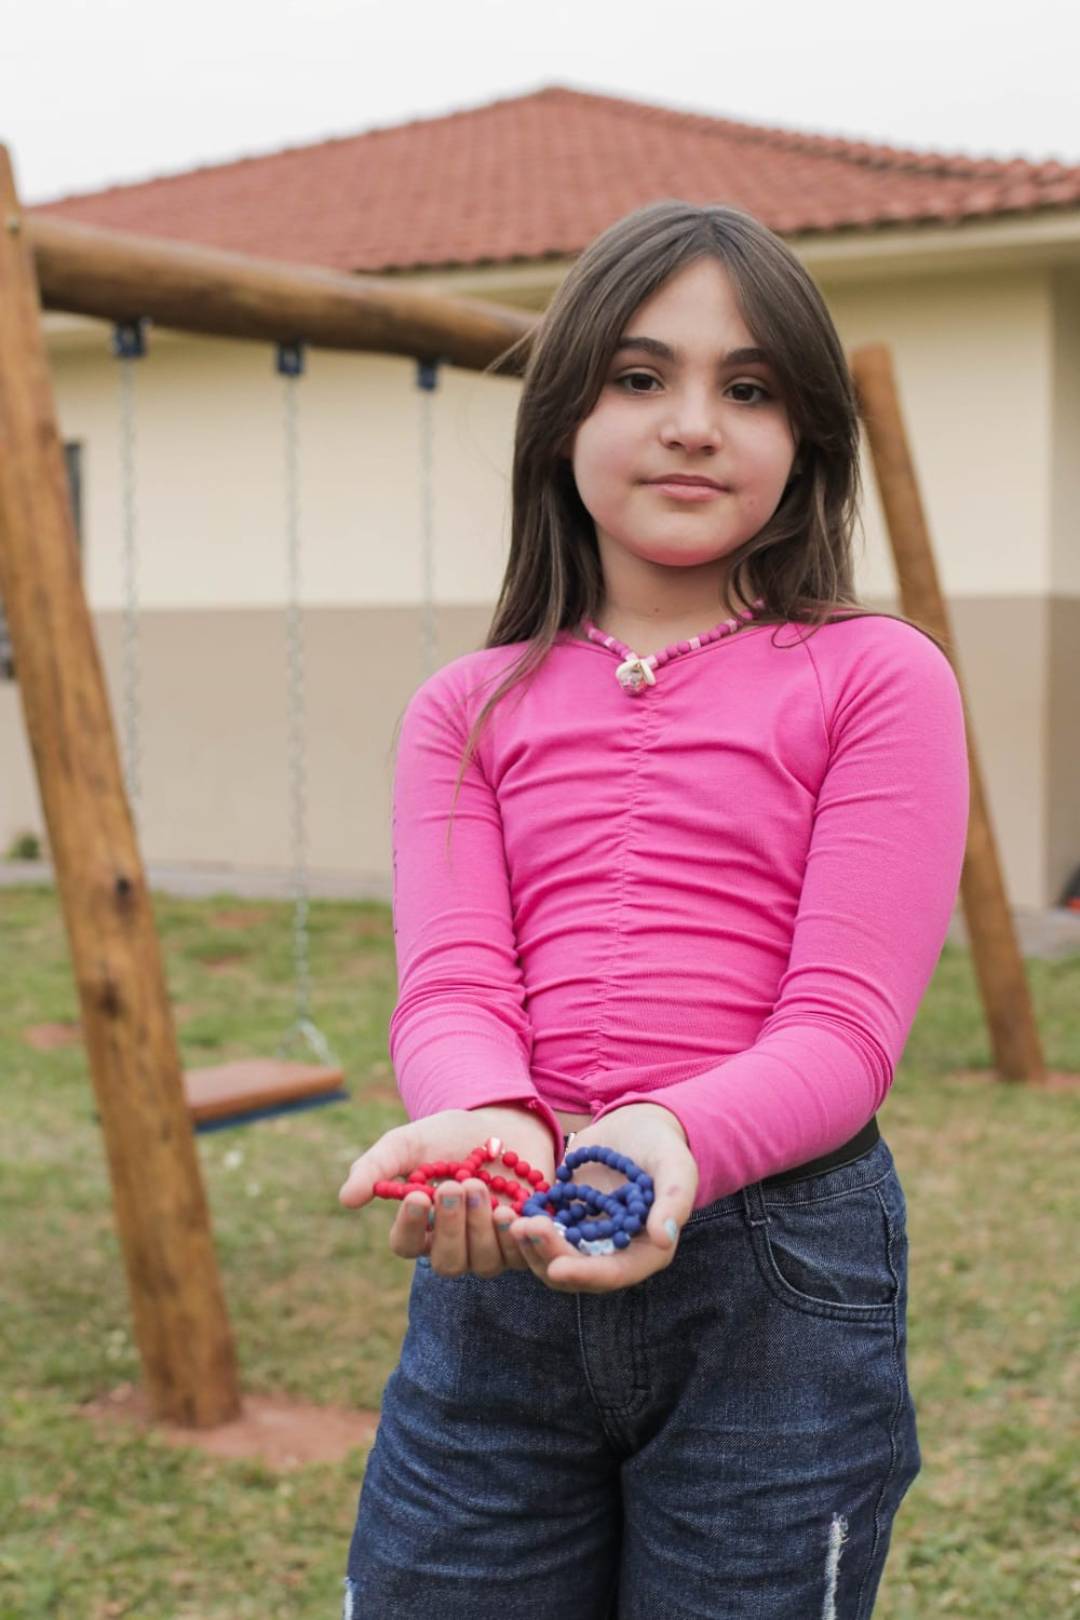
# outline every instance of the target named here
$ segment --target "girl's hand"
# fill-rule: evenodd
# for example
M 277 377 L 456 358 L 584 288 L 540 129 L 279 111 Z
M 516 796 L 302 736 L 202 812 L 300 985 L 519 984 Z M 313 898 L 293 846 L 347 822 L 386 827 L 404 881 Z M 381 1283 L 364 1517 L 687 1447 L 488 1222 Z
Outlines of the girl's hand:
M 390 1130 L 354 1162 L 338 1196 L 345 1206 L 358 1209 L 372 1201 L 377 1180 L 404 1179 L 420 1164 L 441 1160 L 461 1160 L 489 1136 L 498 1136 L 551 1182 L 554 1172 L 553 1142 L 549 1130 L 527 1108 L 511 1106 L 447 1111 Z M 507 1269 L 526 1269 L 527 1261 L 508 1232 L 514 1219 L 512 1208 L 492 1210 L 489 1188 L 477 1178 L 460 1183 L 449 1179 L 438 1187 L 433 1221 L 431 1199 L 424 1193 L 409 1194 L 401 1203 L 389 1237 L 391 1251 L 406 1260 L 428 1255 L 433 1271 L 453 1278 L 470 1272 L 488 1279 Z
M 560 1234 L 553 1221 L 545 1216 L 521 1217 L 511 1223 L 511 1233 L 531 1269 L 546 1285 L 557 1291 L 603 1293 L 635 1284 L 672 1263 L 680 1230 L 692 1211 L 698 1184 L 698 1169 L 680 1122 L 670 1110 L 655 1104 L 628 1104 L 574 1135 L 569 1152 L 592 1145 L 605 1145 L 629 1157 L 653 1177 L 655 1197 L 644 1230 L 627 1247 L 609 1256 L 581 1254 Z M 602 1164 L 585 1164 L 575 1178 L 604 1189 L 620 1186 L 622 1178 Z

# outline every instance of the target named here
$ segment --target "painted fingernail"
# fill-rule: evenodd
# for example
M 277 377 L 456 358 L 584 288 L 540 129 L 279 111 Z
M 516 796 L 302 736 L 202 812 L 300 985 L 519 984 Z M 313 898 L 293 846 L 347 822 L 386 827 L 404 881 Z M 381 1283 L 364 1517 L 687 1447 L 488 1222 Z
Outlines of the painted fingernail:
M 458 1206 L 459 1200 L 457 1195 L 446 1195 L 442 1201 L 443 1207 L 448 1210 L 456 1210 Z
M 467 1194 L 466 1202 L 469 1209 L 474 1209 L 479 1208 L 484 1200 L 481 1194 L 475 1191 L 472 1191 Z
M 676 1242 L 678 1235 L 678 1226 L 675 1218 L 669 1217 L 664 1224 L 664 1229 L 672 1243 Z

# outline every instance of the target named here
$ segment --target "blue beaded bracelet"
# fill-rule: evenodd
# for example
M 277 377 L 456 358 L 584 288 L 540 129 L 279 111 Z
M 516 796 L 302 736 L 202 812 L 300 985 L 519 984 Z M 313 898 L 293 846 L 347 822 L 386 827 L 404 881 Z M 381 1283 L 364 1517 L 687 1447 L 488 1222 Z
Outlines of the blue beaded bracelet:
M 547 1191 L 533 1194 L 523 1206 L 522 1215 L 527 1216 L 540 1214 L 552 1217 L 568 1242 L 588 1254 L 610 1254 L 627 1247 L 634 1236 L 643 1230 L 655 1194 L 652 1178 L 627 1157 L 608 1147 L 580 1148 L 569 1154 L 555 1172 L 556 1180 Z M 590 1186 L 573 1182 L 573 1172 L 588 1161 L 600 1163 L 627 1177 L 626 1181 L 612 1193 L 602 1192 Z

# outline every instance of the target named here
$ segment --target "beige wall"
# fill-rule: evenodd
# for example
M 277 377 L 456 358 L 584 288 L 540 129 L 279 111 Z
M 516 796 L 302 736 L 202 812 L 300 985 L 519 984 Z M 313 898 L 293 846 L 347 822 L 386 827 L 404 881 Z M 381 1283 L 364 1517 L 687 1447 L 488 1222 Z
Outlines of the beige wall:
M 145 852 L 158 863 L 229 863 L 258 870 L 290 864 L 283 621 L 277 612 L 228 610 L 220 612 L 153 612 L 144 623 L 141 834 Z M 361 874 L 379 889 L 389 869 L 389 791 L 394 729 L 408 696 L 422 677 L 419 613 L 408 609 L 342 609 L 311 609 L 305 616 L 309 734 L 307 747 L 309 860 L 313 868 Z M 1048 890 L 1043 845 L 1032 835 L 1042 794 L 1032 771 L 1031 714 L 1038 711 L 1050 649 L 1068 645 L 1063 635 L 1054 636 L 1045 602 L 959 598 L 950 604 L 969 690 L 977 695 L 975 726 L 994 821 L 1014 902 L 1031 906 L 1050 902 L 1065 881 L 1066 830 L 1059 832 L 1060 861 L 1053 888 Z M 10 689 L 0 689 L 0 754 L 18 761 L 12 799 L 21 809 L 19 825 L 39 825 L 33 785 L 20 731 L 10 723 Z M 442 610 L 438 617 L 439 653 L 443 660 L 482 643 L 489 610 L 475 607 Z M 117 613 L 99 615 L 98 630 L 115 709 L 119 713 L 121 621 Z M 1071 675 L 1079 674 L 1080 612 L 1071 618 Z M 894 598 L 871 598 L 872 605 L 893 611 Z M 1015 649 L 1008 659 L 1000 655 L 1007 638 Z
M 1065 273 L 1030 269 L 824 287 L 845 343 L 891 343 L 1011 894 L 1017 904 L 1049 904 L 1080 855 L 1080 768 L 1072 735 L 1080 604 L 1075 443 L 1080 416 L 1080 316 Z M 151 334 L 151 357 L 138 364 L 138 500 L 144 667 L 144 846 L 152 860 L 287 864 L 285 760 L 283 390 L 269 347 Z M 309 861 L 319 868 L 386 874 L 388 761 L 394 720 L 423 672 L 420 648 L 420 398 L 411 361 L 311 353 L 299 389 L 310 744 Z M 508 535 L 509 467 L 517 383 L 446 370 L 433 403 L 437 601 L 441 660 L 480 644 L 500 580 Z M 83 441 L 87 587 L 118 704 L 121 606 L 118 380 L 105 326 L 77 322 L 54 340 L 54 371 L 63 436 Z M 0 845 L 40 821 L 12 686 L 0 685 Z M 869 467 L 858 588 L 876 606 L 895 607 L 895 578 Z
M 144 857 L 159 863 L 229 865 L 256 870 L 291 866 L 285 626 L 280 610 L 151 610 L 142 621 L 141 688 L 143 711 L 138 826 Z M 314 869 L 358 875 L 375 895 L 387 892 L 392 753 L 398 719 L 423 673 L 419 611 L 413 608 L 307 609 L 303 617 L 306 658 L 306 821 L 309 865 Z M 4 847 L 21 828 L 44 830 L 14 687 L 0 685 L 0 757 L 4 762 L 0 808 Z M 469 607 L 442 609 L 437 618 L 439 662 L 481 645 L 491 610 Z M 121 669 L 123 628 L 120 613 L 108 611 L 94 616 L 117 727 L 122 724 Z
M 1050 658 L 1048 672 L 1046 834 L 1048 880 L 1056 897 L 1080 864 L 1080 269 L 1059 270 L 1053 278 L 1052 387 L 1053 415 L 1052 460 L 1052 565 L 1053 593 L 1050 618 Z
M 151 334 L 149 355 L 134 366 L 137 409 L 136 446 L 140 598 L 147 611 L 279 607 L 286 600 L 284 381 L 276 375 L 270 346 Z M 297 392 L 300 450 L 303 600 L 310 605 L 409 604 L 421 593 L 419 461 L 422 399 L 411 360 L 311 350 Z M 436 599 L 452 604 L 481 600 L 489 593 L 503 554 L 515 382 L 443 368 L 433 408 L 434 524 L 439 537 L 435 581 Z M 83 442 L 87 593 L 93 609 L 107 611 L 122 606 L 119 364 L 109 356 L 107 328 L 86 322 L 82 341 L 54 351 L 54 374 L 63 436 Z
M 892 281 L 824 288 L 846 348 L 883 340 L 891 346 L 905 419 L 943 588 L 948 598 L 972 728 L 1010 895 L 1020 904 L 1053 904 L 1080 857 L 1080 789 L 1076 756 L 1076 639 L 1080 626 L 1077 433 L 1080 429 L 1080 330 L 1066 272 L 1009 269 L 967 276 L 923 274 L 899 287 Z M 866 548 L 859 565 L 860 589 L 881 602 L 895 590 L 895 574 L 872 471 L 864 463 Z
M 1080 269 L 1056 272 L 1052 280 L 1051 391 L 1053 429 L 1051 443 L 1052 578 L 1054 594 L 1060 597 L 1080 598 Z
M 845 347 L 881 341 L 890 344 L 907 428 L 944 591 L 951 597 L 1015 598 L 1044 596 L 1052 587 L 1049 462 L 1052 433 L 1051 377 L 1053 308 L 1047 271 L 1016 271 L 958 278 L 927 275 L 898 285 L 889 282 L 824 289 Z M 894 590 L 895 578 L 874 481 L 865 469 L 867 553 L 860 572 L 860 588 L 873 595 Z

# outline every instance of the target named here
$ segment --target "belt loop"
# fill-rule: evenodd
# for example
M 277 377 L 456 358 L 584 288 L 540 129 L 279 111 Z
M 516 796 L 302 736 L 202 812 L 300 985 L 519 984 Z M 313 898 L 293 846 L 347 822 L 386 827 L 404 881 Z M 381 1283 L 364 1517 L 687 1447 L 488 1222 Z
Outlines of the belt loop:
M 768 1220 L 762 1188 L 760 1181 L 743 1187 L 741 1194 L 748 1223 L 752 1227 L 766 1225 Z

